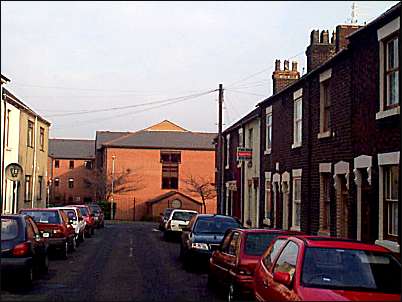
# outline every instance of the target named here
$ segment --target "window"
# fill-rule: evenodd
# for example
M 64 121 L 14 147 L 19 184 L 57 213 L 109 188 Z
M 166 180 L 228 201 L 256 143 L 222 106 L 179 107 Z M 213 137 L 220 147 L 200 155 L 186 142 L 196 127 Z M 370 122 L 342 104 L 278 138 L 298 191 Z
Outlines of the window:
M 268 153 L 271 152 L 272 146 L 272 107 L 268 107 L 267 109 L 266 120 L 266 150 Z
M 295 272 L 298 252 L 298 248 L 297 244 L 291 241 L 285 246 L 285 247 L 277 260 L 275 265 L 274 272 L 285 272 L 290 274 L 291 279 L 291 281 Z
M 44 128 L 40 127 L 40 150 L 43 151 L 44 151 L 45 137 L 45 132 Z
M 240 242 L 239 237 L 239 233 L 235 232 L 233 235 L 233 236 L 228 247 L 228 254 L 235 256 L 238 250 L 239 244 Z
M 165 151 L 161 151 L 160 156 L 160 162 L 163 163 L 180 163 L 181 161 L 181 153 L 176 151 L 167 152 Z
M 298 177 L 297 178 L 293 178 L 293 216 L 292 214 L 293 227 L 298 228 L 300 228 L 301 212 L 301 179 L 302 178 Z
M 239 143 L 239 147 L 243 147 L 243 130 L 241 127 L 238 131 Z
M 73 188 L 74 186 L 74 179 L 73 178 L 69 178 L 68 182 L 68 186 L 69 188 Z
M 321 83 L 321 101 L 322 99 L 321 108 L 321 133 L 326 133 L 324 132 L 330 131 L 330 122 L 331 124 L 330 117 L 330 111 L 331 101 L 330 97 L 329 80 L 327 80 Z
M 266 192 L 265 203 L 265 218 L 268 218 L 270 223 L 269 222 L 269 226 L 272 222 L 272 204 L 271 206 L 272 200 L 271 196 L 272 186 L 271 181 L 266 181 L 265 194 Z
M 10 117 L 11 110 L 9 109 L 8 108 L 6 115 L 6 121 L 5 130 L 6 128 L 5 135 L 5 140 L 6 146 L 9 146 L 9 139 Z
M 265 267 L 269 270 L 273 263 L 275 259 L 275 258 L 283 245 L 286 241 L 285 239 L 276 239 L 273 245 L 271 245 L 270 249 L 267 254 L 263 259 L 263 263 Z
M 302 97 L 298 97 L 294 102 L 294 120 L 293 143 L 293 147 L 301 146 L 302 142 Z
M 261 256 L 269 245 L 278 235 L 273 233 L 249 233 L 246 238 L 244 250 L 245 254 L 253 256 Z
M 58 179 L 60 178 L 55 178 L 54 181 L 54 185 L 55 187 L 59 187 L 60 180 Z
M 398 210 L 398 205 L 399 175 L 399 167 L 396 165 L 392 165 L 390 166 L 386 166 L 385 171 L 384 179 L 385 207 L 384 206 L 385 211 L 384 215 L 387 221 L 386 225 L 386 229 L 387 235 L 395 236 L 399 236 L 399 232 L 398 217 L 399 219 Z
M 230 156 L 230 135 L 229 133 L 226 137 L 226 164 L 225 168 L 227 169 L 229 168 Z
M 398 45 L 398 36 L 394 36 L 386 42 L 384 43 L 385 61 L 385 80 L 386 84 L 385 87 L 385 109 L 389 109 L 395 107 L 399 105 L 399 68 Z
M 37 196 L 37 200 L 41 200 L 42 198 L 42 190 L 43 178 L 42 176 L 38 176 L 38 187 Z
M 32 121 L 28 120 L 27 139 L 27 146 L 29 147 L 33 147 L 33 138 L 34 134 L 33 131 L 34 127 L 34 123 Z
M 179 173 L 179 164 L 181 161 L 181 153 L 176 151 L 161 151 L 160 156 L 160 160 L 162 164 L 162 189 L 178 189 L 179 183 L 178 185 Z
M 253 148 L 253 128 L 250 128 L 248 131 L 248 148 L 254 149 Z
M 69 169 L 73 169 L 74 167 L 74 162 L 75 161 L 71 160 L 69 162 Z
M 26 175 L 25 178 L 25 201 L 28 202 L 31 200 L 32 196 L 32 190 L 31 177 L 30 175 Z
M 60 162 L 59 160 L 55 160 L 55 163 L 54 164 L 55 168 L 59 168 Z
M 86 169 L 90 169 L 89 170 L 93 168 L 93 162 L 90 160 L 88 160 L 84 162 L 84 167 L 85 165 Z
M 320 221 L 320 231 L 324 232 L 329 234 L 330 230 L 330 203 L 331 175 L 330 173 L 321 173 L 320 175 L 321 179 L 321 183 L 320 204 L 320 210 L 321 214 Z

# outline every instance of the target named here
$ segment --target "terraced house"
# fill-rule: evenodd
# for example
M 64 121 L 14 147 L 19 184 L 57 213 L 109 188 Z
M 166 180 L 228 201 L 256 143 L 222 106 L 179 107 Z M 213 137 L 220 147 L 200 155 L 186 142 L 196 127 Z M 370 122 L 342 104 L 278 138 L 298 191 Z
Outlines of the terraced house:
M 300 78 L 288 66 L 286 61 L 282 70 L 278 59 L 273 76 L 274 94 L 257 105 L 260 119 L 258 196 L 257 225 L 276 228 L 301 230 L 310 234 L 321 234 L 356 239 L 383 245 L 396 252 L 400 251 L 399 215 L 400 211 L 400 94 L 399 77 L 400 21 L 401 2 L 365 26 L 347 25 L 338 25 L 332 35 L 326 30 L 312 30 L 306 52 L 307 60 L 307 73 Z M 245 175 L 244 166 L 240 173 L 237 166 L 231 166 L 232 174 L 225 173 L 225 182 L 236 181 L 231 185 L 241 192 L 239 208 L 252 208 L 252 200 L 246 197 L 247 186 L 239 178 L 233 179 L 234 173 Z M 242 119 L 223 133 L 232 136 Z M 226 156 L 235 157 L 235 147 L 231 146 Z

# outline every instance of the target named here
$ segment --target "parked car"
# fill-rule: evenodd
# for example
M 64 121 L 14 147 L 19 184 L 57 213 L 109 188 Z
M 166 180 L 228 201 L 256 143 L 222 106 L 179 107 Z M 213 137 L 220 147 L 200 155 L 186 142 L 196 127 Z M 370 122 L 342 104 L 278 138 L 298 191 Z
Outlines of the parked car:
M 180 246 L 180 257 L 183 261 L 185 267 L 189 267 L 190 263 L 202 262 L 204 260 L 207 265 L 212 252 L 219 247 L 226 231 L 233 228 L 241 228 L 240 222 L 235 218 L 230 216 L 209 214 L 198 214 L 191 219 L 188 226 L 183 229 Z
M 374 301 L 384 301 L 389 300 L 400 301 L 401 287 L 401 265 L 398 259 L 387 249 L 380 246 L 336 238 L 315 236 L 291 236 L 278 249 L 272 244 L 262 256 L 256 268 L 255 275 L 254 292 L 255 298 L 259 301 L 289 301 L 294 300 L 349 301 L 353 300 Z
M 159 229 L 160 231 L 164 231 L 168 218 L 170 214 L 174 209 L 175 208 L 166 208 L 163 213 L 160 213 L 160 218 Z
M 91 210 L 89 206 L 85 205 L 71 205 L 80 209 L 82 216 L 83 216 L 86 223 L 85 232 L 85 236 L 90 237 L 95 234 L 96 225 L 95 222 L 94 215 Z
M 41 273 L 48 273 L 48 244 L 41 235 L 37 225 L 32 218 L 26 215 L 1 215 L 1 271 L 2 275 L 6 276 L 14 275 L 19 278 L 23 286 L 31 286 L 34 277 Z
M 290 231 L 275 229 L 234 229 L 227 231 L 220 247 L 212 253 L 212 257 L 210 259 L 208 275 L 208 285 L 221 285 L 227 294 L 227 300 L 231 301 L 239 299 L 244 299 L 252 297 L 253 291 L 254 275 L 254 271 L 258 261 L 262 254 L 273 240 L 279 236 L 284 235 L 294 235 L 303 233 L 296 231 Z
M 67 259 L 68 253 L 74 251 L 76 247 L 75 231 L 73 226 L 69 222 L 67 215 L 62 210 L 49 208 L 31 208 L 27 209 L 21 209 L 19 213 L 31 216 L 36 223 L 42 235 L 49 243 L 49 251 L 57 252 L 62 259 Z
M 75 231 L 76 241 L 78 247 L 79 243 L 84 241 L 85 239 L 85 229 L 86 223 L 83 217 L 79 208 L 66 206 L 64 207 L 54 207 L 61 210 L 68 216 L 68 217 L 70 224 L 74 227 Z
M 192 210 L 174 209 L 170 214 L 165 225 L 166 225 L 164 233 L 164 238 L 167 239 L 173 235 L 181 234 L 182 232 L 182 228 L 187 226 L 189 223 L 190 219 L 194 216 L 198 214 L 198 212 Z
M 94 215 L 95 224 L 97 228 L 103 228 L 104 226 L 104 214 L 101 208 L 98 204 L 94 203 L 88 205 Z

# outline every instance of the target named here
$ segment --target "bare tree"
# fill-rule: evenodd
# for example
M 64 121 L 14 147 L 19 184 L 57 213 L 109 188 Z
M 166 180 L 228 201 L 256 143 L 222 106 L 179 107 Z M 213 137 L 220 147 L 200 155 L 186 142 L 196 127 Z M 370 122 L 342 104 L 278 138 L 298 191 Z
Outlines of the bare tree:
M 206 201 L 209 200 L 214 199 L 216 196 L 216 191 L 215 187 L 213 183 L 210 179 L 201 177 L 198 177 L 191 175 L 181 180 L 186 184 L 187 184 L 187 188 L 185 190 L 189 193 L 195 194 L 199 195 L 202 201 L 204 213 L 206 213 Z
M 139 190 L 145 187 L 143 184 L 142 177 L 134 172 L 130 169 L 126 169 L 121 172 L 115 173 L 113 182 L 113 177 L 112 173 L 106 173 L 102 170 L 94 170 L 94 177 L 84 179 L 84 181 L 89 187 L 93 187 L 96 192 L 96 196 L 99 196 L 105 200 L 109 200 L 112 195 L 112 182 L 113 184 L 113 194 L 122 194 Z

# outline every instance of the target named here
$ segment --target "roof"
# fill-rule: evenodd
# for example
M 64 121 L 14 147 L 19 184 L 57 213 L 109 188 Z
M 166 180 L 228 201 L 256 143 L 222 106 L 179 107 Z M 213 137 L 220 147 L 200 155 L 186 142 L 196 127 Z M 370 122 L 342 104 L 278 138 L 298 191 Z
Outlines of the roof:
M 20 100 L 8 90 L 5 88 L 3 88 L 3 99 L 7 101 L 11 104 L 24 111 L 36 117 L 41 121 L 49 126 L 50 126 L 51 123 L 42 117 L 34 111 L 24 103 Z
M 10 79 L 9 79 L 2 74 L 1 75 L 1 82 L 3 83 L 10 82 Z
M 97 132 L 97 140 L 96 145 L 98 149 L 102 147 L 138 148 L 176 149 L 185 149 L 208 150 L 214 150 L 213 141 L 217 134 L 213 133 L 188 132 L 170 131 L 152 131 L 142 130 L 137 132 L 112 134 L 108 132 L 105 137 L 102 132 Z
M 182 193 L 178 191 L 169 191 L 169 192 L 162 194 L 146 201 L 146 204 L 151 205 L 152 205 L 161 201 L 166 198 L 170 197 L 177 194 L 182 196 L 200 205 L 202 205 L 202 203 L 189 196 Z M 174 209 L 176 208 L 171 208 Z
M 118 138 L 126 135 L 131 133 L 133 132 L 120 132 L 102 131 L 96 131 L 96 140 L 95 138 L 96 144 L 96 148 L 97 150 L 101 148 L 104 143 L 114 140 Z
M 166 120 L 163 121 L 145 129 L 143 130 L 146 131 L 177 131 L 184 132 L 189 131 L 185 129 L 170 121 Z
M 95 158 L 95 140 L 71 139 L 49 139 L 49 156 L 54 158 L 67 159 L 91 159 Z

